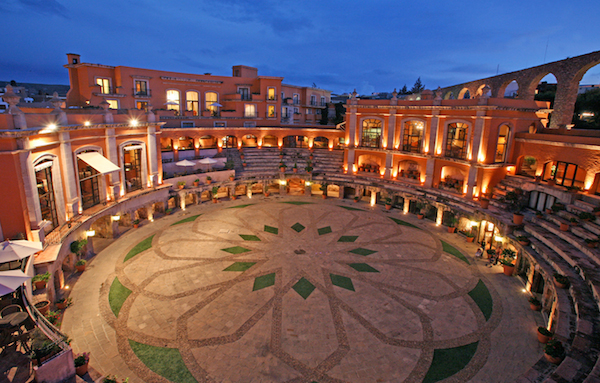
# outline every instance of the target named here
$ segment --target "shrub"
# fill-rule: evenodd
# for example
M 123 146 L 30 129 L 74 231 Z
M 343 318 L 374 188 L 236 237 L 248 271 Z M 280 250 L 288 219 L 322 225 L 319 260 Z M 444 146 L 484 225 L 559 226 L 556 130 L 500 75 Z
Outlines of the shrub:
M 35 275 L 32 279 L 33 282 L 40 281 L 47 281 L 49 280 L 51 275 L 50 272 L 45 272 L 47 273 Z
M 565 351 L 563 346 L 561 342 L 557 340 L 550 340 L 546 345 L 544 349 L 544 352 L 550 356 L 555 357 L 562 357 Z
M 568 277 L 558 273 L 555 273 L 554 275 L 554 279 L 559 283 L 565 285 L 569 285 L 569 281 Z
M 72 253 L 77 254 L 87 245 L 87 239 L 83 239 L 81 240 L 77 240 L 72 242 L 70 246 L 70 249 Z
M 81 259 L 79 260 L 74 264 L 77 266 L 82 266 L 86 265 L 87 261 L 85 259 Z
M 84 353 L 77 355 L 78 356 L 74 359 L 74 363 L 75 367 L 79 367 L 84 365 L 88 363 L 89 361 L 89 353 L 84 352 Z

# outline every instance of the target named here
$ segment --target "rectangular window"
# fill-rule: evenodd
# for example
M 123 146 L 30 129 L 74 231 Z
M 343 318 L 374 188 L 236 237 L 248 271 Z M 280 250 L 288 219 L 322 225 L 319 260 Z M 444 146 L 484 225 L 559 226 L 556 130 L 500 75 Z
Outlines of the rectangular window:
M 269 87 L 267 90 L 267 100 L 270 101 L 275 101 L 276 97 L 275 95 L 276 93 L 276 89 L 272 87 Z
M 182 121 L 181 123 L 181 127 L 184 128 L 191 128 L 195 127 L 195 123 L 192 121 Z
M 256 127 L 256 122 L 252 121 L 246 121 L 248 122 L 244 122 L 244 127 Z
M 312 109 L 306 109 L 306 114 L 308 115 L 312 114 Z
M 146 101 L 136 101 L 136 107 L 138 110 L 142 110 L 147 111 L 148 106 L 148 102 Z
M 215 121 L 213 126 L 216 127 L 225 127 L 227 126 L 225 121 Z
M 321 102 L 321 106 L 325 106 L 327 105 L 326 98 L 327 97 L 321 96 L 320 100 Z
M 167 90 L 166 95 L 167 103 L 167 109 L 170 110 L 174 110 L 179 113 L 180 111 L 180 92 L 177 90 Z
M 111 93 L 110 80 L 109 78 L 97 78 L 96 80 L 96 84 L 100 86 L 100 93 L 105 94 L 109 94 Z
M 310 105 L 312 106 L 316 106 L 316 97 L 315 95 L 311 95 L 310 101 Z
M 408 121 L 404 124 L 403 151 L 418 153 L 422 153 L 422 146 L 424 127 L 424 123 L 420 121 L 412 120 Z
M 108 102 L 110 110 L 111 109 L 119 109 L 119 105 L 118 100 L 105 100 Z
M 275 106 L 276 105 L 268 105 L 268 115 L 266 115 L 270 118 L 272 118 L 276 117 Z
M 193 116 L 198 116 L 199 106 L 199 97 L 198 92 L 193 91 L 190 91 L 186 92 L 186 111 L 191 112 Z
M 294 107 L 294 114 L 298 115 L 299 113 L 300 115 L 299 109 L 298 107 Z
M 299 94 L 293 94 L 293 103 L 294 105 L 298 105 L 300 103 Z
M 238 92 L 241 96 L 241 100 L 246 101 L 251 99 L 249 88 L 244 87 L 240 87 L 239 89 L 238 87 Z
M 245 104 L 244 109 L 244 117 L 249 118 L 255 118 L 257 117 L 256 106 L 255 104 Z
M 149 96 L 148 89 L 148 84 L 147 80 L 135 80 L 135 85 L 134 94 L 137 96 Z

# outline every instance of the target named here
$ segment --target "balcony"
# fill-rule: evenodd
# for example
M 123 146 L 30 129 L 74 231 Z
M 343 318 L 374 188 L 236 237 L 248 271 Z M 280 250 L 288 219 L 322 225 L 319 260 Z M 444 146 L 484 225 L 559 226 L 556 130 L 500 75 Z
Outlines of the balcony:
M 137 90 L 134 88 L 133 87 L 132 92 L 133 96 L 136 98 L 150 98 L 151 96 L 151 90 L 149 89 L 141 90 Z
M 277 100 L 277 96 L 267 96 L 266 99 L 267 102 L 276 102 Z
M 258 118 L 258 112 L 253 112 L 255 113 L 244 113 L 244 118 Z
M 102 87 L 99 85 L 94 85 L 91 87 L 95 90 L 91 93 L 95 96 L 97 96 L 104 97 L 102 96 L 119 97 L 125 97 L 125 95 L 123 94 L 119 94 L 118 91 L 121 87 Z

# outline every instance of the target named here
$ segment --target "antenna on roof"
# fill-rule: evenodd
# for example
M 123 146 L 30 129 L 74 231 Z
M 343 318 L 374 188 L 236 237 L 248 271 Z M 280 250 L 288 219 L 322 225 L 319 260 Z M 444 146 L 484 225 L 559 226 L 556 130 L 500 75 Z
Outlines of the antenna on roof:
M 546 61 L 546 56 L 549 42 L 549 38 L 548 38 L 545 50 L 544 58 L 543 62 L 545 65 Z

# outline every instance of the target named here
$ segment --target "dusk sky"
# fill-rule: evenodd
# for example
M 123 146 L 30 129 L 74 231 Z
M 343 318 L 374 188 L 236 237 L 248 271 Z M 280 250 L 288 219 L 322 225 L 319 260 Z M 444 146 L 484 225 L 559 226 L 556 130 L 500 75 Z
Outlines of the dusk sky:
M 0 57 L 0 80 L 8 81 L 68 84 L 66 53 L 79 53 L 83 62 L 137 67 L 191 73 L 208 73 L 231 76 L 231 66 L 240 64 L 257 67 L 260 75 L 284 77 L 284 83 L 307 86 L 313 85 L 338 93 L 351 92 L 355 87 L 360 94 L 391 91 L 406 84 L 410 88 L 419 76 L 428 90 L 437 88 L 517 70 L 600 50 L 597 17 L 600 13 L 600 1 L 528 1 L 518 0 L 488 1 L 312 1 L 228 0 L 216 1 L 186 0 L 173 1 L 137 0 L 0 0 L 3 42 Z M 600 65 L 588 72 L 581 83 L 600 83 Z

